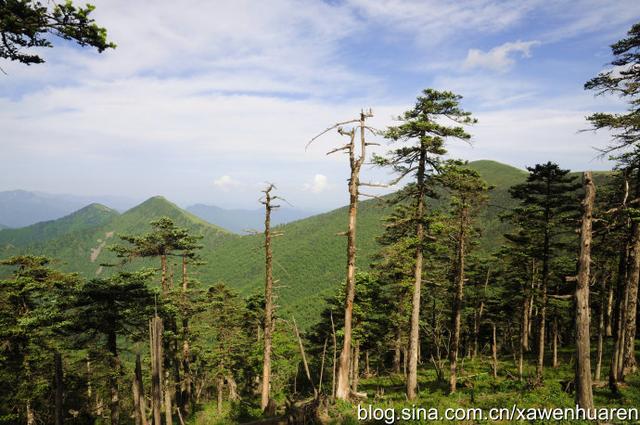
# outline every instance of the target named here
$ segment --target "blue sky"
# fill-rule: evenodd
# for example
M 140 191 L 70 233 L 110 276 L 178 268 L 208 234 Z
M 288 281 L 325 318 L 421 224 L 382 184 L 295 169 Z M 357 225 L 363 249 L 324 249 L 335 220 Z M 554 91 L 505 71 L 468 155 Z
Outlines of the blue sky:
M 64 42 L 42 52 L 47 63 L 28 67 L 3 61 L 0 65 L 9 75 L 0 77 L 0 147 L 2 151 L 0 190 L 22 189 L 83 195 L 118 195 L 140 200 L 159 193 L 183 205 L 204 201 L 226 207 L 254 207 L 264 181 L 274 181 L 291 204 L 303 209 L 324 210 L 346 203 L 347 164 L 342 156 L 328 157 L 324 154 L 340 141 L 338 135 L 326 135 L 305 152 L 306 141 L 331 123 L 354 117 L 362 107 L 374 108 L 373 126 L 382 128 L 393 123 L 393 117 L 408 109 L 423 88 L 449 89 L 463 96 L 463 107 L 473 112 L 480 122 L 469 130 L 473 136 L 473 146 L 451 142 L 449 155 L 469 160 L 495 159 L 521 168 L 550 159 L 569 169 L 608 169 L 610 164 L 596 158 L 594 147 L 606 145 L 608 134 L 578 133 L 587 126 L 583 118 L 593 111 L 616 111 L 624 107 L 614 98 L 595 98 L 581 89 L 585 81 L 606 67 L 610 60 L 609 45 L 622 37 L 640 15 L 638 0 L 531 0 L 513 1 L 357 0 L 331 1 L 293 0 L 182 2 L 159 0 L 152 5 L 122 0 L 101 0 L 96 3 L 95 17 L 119 48 L 101 54 Z M 390 177 L 383 170 L 363 169 L 365 180 L 384 181 Z

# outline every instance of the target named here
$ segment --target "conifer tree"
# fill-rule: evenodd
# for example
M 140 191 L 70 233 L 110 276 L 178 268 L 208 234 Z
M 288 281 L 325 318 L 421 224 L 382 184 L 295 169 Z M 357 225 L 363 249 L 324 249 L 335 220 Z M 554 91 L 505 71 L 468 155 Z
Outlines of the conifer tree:
M 574 192 L 581 186 L 575 182 L 576 177 L 569 175 L 569 170 L 561 169 L 556 163 L 548 162 L 532 167 L 528 167 L 529 175 L 526 182 L 512 187 L 510 191 L 512 196 L 520 201 L 520 205 L 515 209 L 511 215 L 515 221 L 525 226 L 529 241 L 532 245 L 531 250 L 533 257 L 541 263 L 539 306 L 538 343 L 538 354 L 536 366 L 536 380 L 541 383 L 544 364 L 545 340 L 545 331 L 547 319 L 548 293 L 550 280 L 554 271 L 551 267 L 553 259 L 565 245 L 563 236 L 570 229 L 568 220 L 577 210 L 577 202 Z M 564 277 L 556 276 L 558 280 Z
M 405 142 L 403 146 L 391 151 L 386 157 L 376 157 L 375 161 L 378 165 L 390 167 L 398 175 L 396 181 L 409 177 L 413 179 L 413 184 L 406 188 L 406 194 L 415 208 L 415 214 L 412 220 L 415 226 L 414 285 L 413 283 L 411 317 L 409 337 L 409 364 L 406 390 L 409 400 L 415 399 L 417 394 L 417 375 L 421 295 L 423 275 L 423 257 L 425 234 L 426 199 L 431 194 L 428 187 L 430 176 L 438 172 L 442 164 L 442 157 L 446 153 L 445 144 L 446 139 L 469 140 L 470 136 L 461 125 L 476 123 L 469 113 L 459 107 L 461 97 L 450 92 L 427 89 L 417 99 L 414 108 L 407 111 L 399 118 L 400 124 L 389 128 L 385 133 L 385 137 L 396 142 Z M 451 120 L 457 125 L 451 126 L 444 125 L 441 120 L 446 118 Z
M 610 67 L 585 83 L 585 89 L 594 91 L 599 95 L 607 94 L 617 96 L 628 103 L 628 110 L 624 113 L 595 113 L 587 117 L 593 130 L 608 129 L 611 133 L 612 143 L 602 150 L 603 154 L 611 154 L 629 174 L 636 172 L 636 178 L 631 187 L 636 197 L 640 196 L 640 172 L 637 167 L 640 160 L 640 84 L 640 23 L 636 23 L 629 30 L 626 37 L 611 45 L 611 50 L 614 57 Z M 625 290 L 627 307 L 624 313 L 622 330 L 625 334 L 618 337 L 618 342 L 624 341 L 622 348 L 621 378 L 637 369 L 635 346 L 638 294 L 638 283 L 640 276 L 640 224 L 637 217 L 633 217 L 630 228 L 628 258 L 626 262 L 626 275 Z
M 460 346 L 462 305 L 464 290 L 464 283 L 466 279 L 466 262 L 470 245 L 474 232 L 474 219 L 487 200 L 488 185 L 482 180 L 477 172 L 465 167 L 460 162 L 449 162 L 442 169 L 437 179 L 449 196 L 452 233 L 452 238 L 454 242 L 455 260 L 453 267 L 453 286 L 451 326 L 451 340 L 449 349 L 450 371 L 450 393 L 456 392 L 458 351 Z

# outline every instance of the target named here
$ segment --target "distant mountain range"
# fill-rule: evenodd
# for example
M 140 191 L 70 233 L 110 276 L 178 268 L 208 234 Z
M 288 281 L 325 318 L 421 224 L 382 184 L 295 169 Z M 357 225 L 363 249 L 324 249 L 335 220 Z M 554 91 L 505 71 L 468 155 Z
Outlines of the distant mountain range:
M 98 196 L 92 197 L 27 191 L 23 190 L 0 191 L 0 228 L 4 227 L 17 228 L 27 226 L 39 222 L 57 219 L 71 213 L 92 203 L 101 203 L 119 211 L 123 211 L 135 205 L 136 201 L 127 198 L 114 196 Z
M 265 216 L 264 209 L 247 210 L 243 209 L 225 209 L 215 206 L 210 205 L 196 204 L 186 208 L 188 211 L 210 223 L 215 224 L 236 233 L 242 234 L 253 230 L 262 231 L 264 228 L 264 222 Z M 272 211 L 272 225 L 278 225 L 298 220 L 314 215 L 314 213 L 290 208 L 282 207 Z
M 149 229 L 149 221 L 162 216 L 169 216 L 180 226 L 189 228 L 192 233 L 202 236 L 203 249 L 201 253 L 205 264 L 192 271 L 191 276 L 199 280 L 204 288 L 222 280 L 243 295 L 261 292 L 264 282 L 264 254 L 262 250 L 262 235 L 240 235 L 227 231 L 224 225 L 214 225 L 195 215 L 195 211 L 211 211 L 210 207 L 199 209 L 192 207 L 190 212 L 182 209 L 162 197 L 154 197 L 123 213 L 99 204 L 92 204 L 60 219 L 39 223 L 19 229 L 0 229 L 0 258 L 21 253 L 43 254 L 58 260 L 55 266 L 67 271 L 76 271 L 87 277 L 101 276 L 112 272 L 99 264 L 112 262 L 116 259 L 106 247 L 119 241 L 118 234 L 139 234 Z M 301 219 L 277 227 L 284 235 L 274 240 L 274 274 L 279 281 L 277 291 L 280 317 L 288 317 L 293 314 L 306 327 L 313 322 L 323 307 L 325 297 L 333 293 L 345 275 L 346 238 L 335 235 L 347 228 L 347 207 L 343 208 Z M 498 218 L 499 212 L 514 205 L 508 191 L 511 186 L 524 181 L 527 175 L 525 171 L 492 161 L 478 161 L 470 163 L 493 188 L 488 205 L 479 218 L 479 226 L 482 230 L 478 252 L 489 253 L 502 243 L 502 236 L 509 228 Z M 378 250 L 376 238 L 382 231 L 381 219 L 390 212 L 389 206 L 377 200 L 362 201 L 358 210 L 358 267 L 363 270 L 367 269 L 374 253 Z M 258 211 L 226 226 L 238 229 L 254 226 L 260 229 L 256 218 Z M 135 262 L 135 266 L 159 266 L 154 262 L 140 260 Z M 170 273 L 179 279 L 179 265 L 170 266 Z M 224 213 L 213 210 L 217 217 L 224 217 Z
M 101 204 L 117 212 L 123 212 L 135 206 L 138 202 L 125 198 L 104 196 L 100 197 L 87 197 L 71 195 L 60 195 L 20 190 L 0 192 L 0 229 L 7 228 L 19 228 L 46 221 L 55 220 L 66 216 L 90 204 Z M 262 230 L 264 226 L 264 209 L 226 209 L 211 205 L 196 204 L 187 208 L 188 211 L 208 222 L 240 234 L 244 233 L 249 230 Z M 311 216 L 312 212 L 283 207 L 273 211 L 272 220 L 274 226 Z

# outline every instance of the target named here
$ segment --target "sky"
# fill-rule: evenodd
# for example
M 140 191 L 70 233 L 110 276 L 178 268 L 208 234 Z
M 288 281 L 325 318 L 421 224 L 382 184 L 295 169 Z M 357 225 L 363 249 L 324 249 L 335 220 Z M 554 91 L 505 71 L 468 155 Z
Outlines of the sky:
M 616 98 L 598 97 L 583 90 L 584 82 L 606 68 L 611 59 L 609 45 L 620 39 L 640 16 L 638 0 L 453 0 L 309 0 L 159 1 L 94 0 L 96 21 L 108 29 L 108 37 L 118 48 L 101 53 L 56 39 L 54 48 L 40 50 L 47 63 L 29 66 L 1 60 L 0 89 L 0 190 L 20 189 L 80 195 L 115 195 L 140 200 L 159 194 L 183 206 L 201 202 L 229 208 L 259 208 L 257 200 L 266 181 L 275 183 L 281 195 L 297 208 L 321 212 L 347 203 L 348 161 L 343 154 L 325 155 L 345 141 L 330 131 L 305 150 L 307 141 L 333 123 L 357 117 L 361 108 L 373 108 L 372 126 L 381 130 L 394 123 L 394 118 L 412 106 L 423 88 L 447 89 L 463 96 L 462 107 L 474 114 L 479 123 L 468 128 L 472 143 L 448 142 L 449 157 L 468 160 L 491 159 L 522 168 L 550 160 L 573 170 L 609 170 L 613 164 L 599 158 L 595 147 L 604 147 L 610 138 L 606 132 L 587 132 L 586 116 L 595 111 L 621 111 L 625 106 Z M 386 182 L 394 176 L 368 165 L 362 171 L 363 181 Z M 371 148 L 380 154 L 390 148 L 386 139 L 375 138 L 382 146 Z

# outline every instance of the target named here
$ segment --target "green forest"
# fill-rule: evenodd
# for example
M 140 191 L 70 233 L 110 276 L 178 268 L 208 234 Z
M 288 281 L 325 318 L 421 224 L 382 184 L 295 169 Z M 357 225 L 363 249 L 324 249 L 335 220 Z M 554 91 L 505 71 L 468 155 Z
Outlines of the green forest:
M 611 47 L 610 64 L 615 67 L 581 83 L 592 95 L 621 97 L 627 112 L 592 111 L 583 124 L 590 131 L 608 132 L 611 142 L 593 152 L 616 162 L 613 171 L 566 170 L 555 157 L 522 170 L 491 160 L 470 161 L 449 156 L 450 145 L 470 141 L 477 121 L 461 94 L 428 88 L 419 93 L 412 108 L 397 113 L 396 124 L 380 130 L 368 125 L 373 113 L 366 109 L 299 144 L 342 156 L 350 177 L 344 188 L 351 202 L 346 207 L 285 224 L 271 227 L 271 214 L 288 201 L 275 182 L 255 192 L 265 215 L 264 228 L 241 236 L 199 218 L 158 195 L 122 213 L 100 204 L 91 204 L 63 218 L 0 231 L 0 424 L 133 424 L 138 425 L 428 423 L 640 423 L 640 375 L 636 350 L 640 261 L 640 23 Z M 0 2 L 0 12 L 9 12 L 34 25 L 53 25 L 54 34 L 100 51 L 115 47 L 91 18 L 92 7 L 76 9 L 69 1 L 50 16 L 41 9 L 28 9 L 29 2 Z M 16 46 L 50 46 L 43 32 L 20 26 L 0 16 L 0 29 L 15 35 L 0 48 L 1 57 L 38 65 L 40 57 L 22 55 Z M 583 409 L 587 416 L 559 420 L 532 415 L 533 409 Z M 361 172 L 365 163 L 389 171 L 389 182 L 371 184 Z M 519 416 L 487 416 L 494 409 L 512 409 L 531 409 Z M 368 194 L 377 186 L 392 187 L 392 193 L 379 197 Z M 370 147 L 383 143 L 391 147 L 385 154 L 373 154 Z M 481 408 L 482 416 L 468 415 Z

